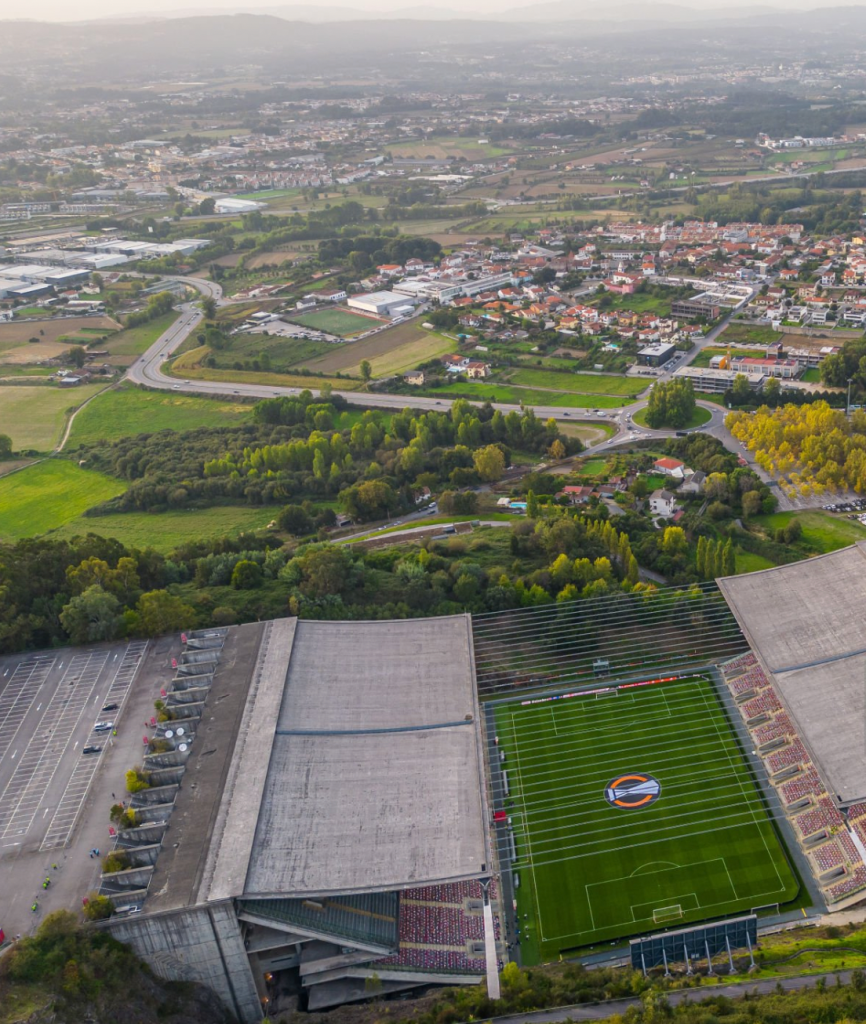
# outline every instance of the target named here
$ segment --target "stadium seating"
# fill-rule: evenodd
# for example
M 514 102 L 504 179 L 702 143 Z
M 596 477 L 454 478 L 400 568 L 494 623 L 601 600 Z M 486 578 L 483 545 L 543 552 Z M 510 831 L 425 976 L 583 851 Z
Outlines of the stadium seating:
M 778 790 L 785 807 L 809 797 L 814 802 L 807 810 L 791 811 L 791 819 L 799 836 L 804 840 L 824 830 L 831 838 L 808 852 L 816 877 L 843 867 L 846 875 L 826 888 L 828 902 L 837 902 L 866 888 L 866 867 L 846 827 L 846 819 L 831 800 L 819 775 L 771 683 L 752 655 L 744 655 L 720 666 L 724 678 L 735 699 L 756 690 L 758 694 L 740 705 L 740 712 L 746 721 L 763 714 L 770 719 L 749 730 L 757 747 L 782 739 L 789 739 L 788 743 L 767 753 L 763 759 L 770 777 L 795 766 L 801 767 L 801 773 L 778 784 Z M 866 803 L 849 807 L 847 821 L 860 839 L 866 844 Z
M 399 918 L 399 952 L 375 963 L 384 967 L 477 973 L 485 971 L 484 958 L 470 957 L 467 951 L 468 942 L 484 941 L 483 914 L 477 909 L 469 910 L 469 901 L 476 903 L 484 898 L 480 882 L 470 881 L 461 883 L 419 887 L 401 892 Z M 498 940 L 501 934 L 500 920 L 495 908 L 497 893 L 496 883 L 491 881 L 488 892 L 494 907 L 494 936 Z
M 793 765 L 804 765 L 809 763 L 809 756 L 800 740 L 796 738 L 793 742 L 781 749 L 770 753 L 765 760 L 769 773 L 774 774 Z
M 824 873 L 845 863 L 845 857 L 839 844 L 835 842 L 828 842 L 813 851 L 812 855 L 820 873 Z
M 779 790 L 783 801 L 786 805 L 793 803 L 807 796 L 820 796 L 826 793 L 824 785 L 815 769 L 810 765 L 808 769 L 794 779 L 781 785 Z
M 795 826 L 804 838 L 823 829 L 839 828 L 844 826 L 844 819 L 826 795 L 819 801 L 818 805 L 799 815 L 793 819 Z
M 757 660 L 753 652 L 749 652 L 724 663 L 719 666 L 726 680 L 730 680 L 735 678 L 743 672 L 752 667 L 757 665 Z
M 846 878 L 830 887 L 827 891 L 830 902 L 834 902 L 842 899 L 866 887 L 866 868 L 862 864 L 849 874 Z
M 781 704 L 774 690 L 769 689 L 753 698 L 747 702 L 742 706 L 745 717 L 749 719 L 763 713 L 773 713 L 781 710 Z
M 792 726 L 788 717 L 783 711 L 775 716 L 772 722 L 759 726 L 752 731 L 752 735 L 757 745 L 761 746 L 774 740 L 790 736 L 793 732 Z

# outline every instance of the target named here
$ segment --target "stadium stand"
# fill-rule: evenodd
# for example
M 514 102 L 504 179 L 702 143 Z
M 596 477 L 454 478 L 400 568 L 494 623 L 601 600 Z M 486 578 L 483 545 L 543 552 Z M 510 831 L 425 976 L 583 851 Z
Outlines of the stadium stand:
M 483 891 L 479 881 L 419 887 L 401 892 L 399 916 L 399 952 L 375 962 L 372 966 L 393 969 L 427 970 L 479 974 L 485 970 L 484 955 L 469 945 L 483 942 L 484 934 L 482 912 Z M 494 906 L 494 925 L 496 940 L 501 936 L 500 916 L 497 909 L 496 883 L 491 881 L 489 891 L 490 899 Z
M 792 721 L 754 654 L 747 654 L 721 664 L 719 668 L 758 749 L 770 744 L 773 748 L 762 755 L 771 783 L 776 787 L 817 882 L 830 905 L 854 897 L 866 887 L 866 865 L 848 829 L 866 846 L 866 803 L 853 804 L 845 814 L 837 808 Z M 759 717 L 760 721 L 751 727 L 747 724 Z

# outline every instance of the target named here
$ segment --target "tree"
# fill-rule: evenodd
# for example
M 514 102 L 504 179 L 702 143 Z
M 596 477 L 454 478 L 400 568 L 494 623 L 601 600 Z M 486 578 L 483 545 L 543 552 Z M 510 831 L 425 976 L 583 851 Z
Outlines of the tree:
M 652 429 L 658 429 L 666 426 L 676 428 L 685 426 L 693 417 L 696 406 L 694 391 L 690 381 L 673 379 L 667 382 L 657 382 L 650 393 L 646 413 L 646 422 Z
M 348 586 L 353 563 L 351 553 L 345 547 L 328 545 L 308 552 L 299 559 L 301 569 L 305 578 L 301 585 L 301 590 L 309 596 L 316 598 L 341 594 Z
M 155 590 L 143 594 L 139 599 L 136 607 L 139 628 L 146 636 L 155 636 L 191 627 L 195 624 L 196 614 L 192 607 L 184 603 L 181 598 L 171 594 L 166 590 Z
M 489 445 L 474 452 L 473 460 L 477 471 L 482 480 L 486 482 L 494 482 L 500 480 L 504 474 L 505 468 L 505 458 L 501 448 L 496 445 Z
M 215 319 L 217 312 L 217 304 L 216 299 L 212 296 L 205 296 L 201 302 L 201 306 L 204 317 L 209 320 Z
M 370 362 L 365 359 L 360 362 L 360 373 L 365 383 L 369 383 L 372 377 L 372 368 Z
M 397 496 L 387 482 L 382 480 L 369 480 L 345 489 L 339 493 L 338 500 L 343 508 L 351 518 L 363 521 L 383 516 L 396 508 L 398 504 Z
M 567 453 L 565 446 L 561 440 L 557 437 L 548 448 L 548 456 L 553 460 L 558 461 L 564 459 Z
M 277 523 L 280 529 L 295 536 L 302 536 L 313 531 L 313 521 L 302 506 L 294 504 L 285 506 L 280 512 L 277 518 Z
M 13 451 L 12 444 L 12 440 L 9 435 L 0 433 L 0 459 L 5 459 L 10 457 Z
M 447 514 L 462 514 L 471 515 L 478 511 L 478 495 L 471 491 L 457 492 L 449 490 L 441 493 L 438 502 L 439 510 Z
M 724 546 L 722 558 L 722 575 L 727 576 L 733 576 L 736 572 L 736 564 L 735 555 L 731 538 L 728 539 Z
M 231 584 L 233 588 L 243 590 L 254 589 L 260 586 L 263 578 L 262 569 L 258 563 L 251 560 L 241 560 L 236 565 L 232 573 Z
M 114 909 L 111 900 L 108 896 L 100 895 L 94 891 L 89 896 L 83 910 L 85 918 L 90 921 L 100 920 L 109 918 L 112 914 Z
M 707 540 L 702 534 L 698 540 L 696 551 L 696 555 L 695 566 L 697 575 L 702 578 L 706 576 L 707 544 Z
M 209 216 L 215 213 L 215 199 L 211 197 L 207 197 L 199 203 L 198 210 L 199 215 Z
M 687 541 L 684 530 L 680 527 L 676 526 L 665 527 L 662 543 L 662 549 L 665 553 L 675 555 L 685 551 L 687 547 Z
M 84 366 L 86 353 L 83 346 L 76 345 L 65 352 L 63 356 L 64 361 L 75 367 L 80 369 Z
M 98 584 L 92 584 L 80 594 L 73 597 L 64 607 L 60 614 L 60 621 L 73 643 L 79 644 L 109 640 L 116 636 L 120 620 L 119 614 L 120 604 L 116 597 L 105 590 Z
M 743 374 L 736 374 L 732 387 L 732 398 L 735 404 L 741 405 L 749 403 L 752 398 L 752 392 L 747 377 Z
M 742 495 L 742 504 L 743 514 L 748 517 L 758 515 L 763 511 L 761 493 L 756 490 L 751 490 Z
M 770 404 L 774 404 L 778 399 L 781 392 L 781 386 L 779 380 L 774 377 L 770 377 L 767 381 L 763 388 L 763 394 Z
M 539 510 L 539 504 L 535 494 L 531 489 L 527 493 L 527 515 L 530 519 L 534 519 L 538 518 Z

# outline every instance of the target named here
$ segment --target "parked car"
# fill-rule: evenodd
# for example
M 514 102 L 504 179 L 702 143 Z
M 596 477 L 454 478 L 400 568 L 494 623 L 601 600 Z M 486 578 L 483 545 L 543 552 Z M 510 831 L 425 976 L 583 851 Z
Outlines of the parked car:
M 104 713 L 114 711 L 119 708 L 119 703 L 107 703 L 102 707 L 101 711 Z
M 114 728 L 114 723 L 109 721 L 100 721 L 95 724 L 92 731 L 100 732 L 104 732 L 109 731 Z
M 82 751 L 83 754 L 93 754 L 101 752 L 102 748 L 101 746 L 92 744 L 84 747 Z

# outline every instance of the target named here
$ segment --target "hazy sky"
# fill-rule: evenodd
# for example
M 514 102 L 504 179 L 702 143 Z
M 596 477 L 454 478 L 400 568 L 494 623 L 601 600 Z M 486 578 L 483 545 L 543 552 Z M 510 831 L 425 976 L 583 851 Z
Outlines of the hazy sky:
M 95 18 L 120 18 L 148 13 L 157 14 L 173 14 L 217 13 L 224 10 L 236 11 L 246 9 L 259 13 L 267 13 L 268 9 L 278 9 L 282 15 L 290 8 L 297 7 L 309 9 L 323 7 L 349 8 L 361 11 L 391 11 L 420 6 L 439 9 L 452 9 L 464 7 L 464 0 L 324 0 L 301 0 L 297 3 L 274 0 L 256 0 L 246 3 L 241 0 L 76 0 L 75 4 L 64 0 L 0 0 L 0 19 L 20 18 L 57 21 L 77 21 Z M 474 0 L 472 6 L 480 12 L 500 10 L 544 1 L 542 0 Z
M 267 14 L 270 9 L 286 17 L 290 8 L 319 9 L 330 7 L 363 11 L 395 11 L 421 7 L 430 9 L 466 11 L 466 0 L 293 0 L 282 3 L 277 0 L 255 0 L 245 3 L 241 0 L 77 0 L 73 4 L 66 0 L 0 0 L 0 19 L 20 18 L 55 21 L 77 21 L 98 18 L 122 18 L 148 14 L 176 16 L 244 10 Z M 655 0 L 663 3 L 706 10 L 723 7 L 748 7 L 752 1 L 763 7 L 768 6 L 792 9 L 803 9 L 850 5 L 853 0 Z M 551 0 L 471 0 L 471 9 L 481 14 L 544 3 Z M 590 7 L 602 12 L 608 0 L 573 0 L 576 13 Z M 653 0 L 619 0 L 628 5 L 653 7 Z M 569 0 L 563 2 L 570 6 Z

